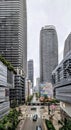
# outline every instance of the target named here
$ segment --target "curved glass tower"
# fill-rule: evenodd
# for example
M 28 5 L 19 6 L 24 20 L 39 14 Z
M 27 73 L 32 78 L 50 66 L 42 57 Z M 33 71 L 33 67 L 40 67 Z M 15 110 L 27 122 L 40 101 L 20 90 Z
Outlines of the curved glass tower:
M 71 51 L 71 33 L 70 33 L 65 41 L 64 50 L 64 58 L 67 54 L 68 53 Z
M 58 40 L 56 30 L 54 26 L 50 25 L 48 26 L 42 27 L 40 34 L 40 82 L 43 83 L 47 82 L 51 82 L 52 78 L 52 72 L 56 67 L 58 63 Z

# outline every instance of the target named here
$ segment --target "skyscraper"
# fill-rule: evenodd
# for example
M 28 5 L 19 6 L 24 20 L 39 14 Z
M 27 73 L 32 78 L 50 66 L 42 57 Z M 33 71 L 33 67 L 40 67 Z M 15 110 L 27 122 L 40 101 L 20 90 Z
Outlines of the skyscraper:
M 36 78 L 36 84 L 37 92 L 39 92 L 40 80 L 40 78 Z
M 15 76 L 15 85 L 14 85 L 16 90 L 15 93 L 17 104 L 22 103 L 24 103 L 25 99 L 25 77 L 27 74 L 27 22 L 26 5 L 26 0 L 4 0 L 0 1 L 0 55 L 1 55 L 6 58 L 7 61 L 11 62 L 11 63 L 17 71 L 17 74 Z
M 53 25 L 49 25 L 49 26 L 42 27 L 40 34 L 40 82 L 43 83 L 47 82 L 51 82 L 52 76 L 51 78 L 52 72 L 56 67 L 58 63 L 58 42 L 56 30 L 54 26 Z
M 27 24 L 26 7 L 26 0 L 3 0 L 1 1 L 0 2 L 0 55 L 4 56 L 15 68 L 18 68 L 23 69 L 23 70 L 26 75 L 27 67 Z
M 70 33 L 65 41 L 64 50 L 64 58 L 68 52 L 71 51 L 71 33 Z
M 32 83 L 32 87 L 34 84 L 34 71 L 33 60 L 29 60 L 28 63 L 28 81 L 29 79 Z

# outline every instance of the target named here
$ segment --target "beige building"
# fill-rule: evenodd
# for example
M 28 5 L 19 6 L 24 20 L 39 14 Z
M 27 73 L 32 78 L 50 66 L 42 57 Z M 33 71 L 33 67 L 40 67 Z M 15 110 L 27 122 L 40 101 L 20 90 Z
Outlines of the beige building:
M 32 82 L 29 80 L 27 80 L 26 83 L 25 96 L 26 101 L 28 99 L 26 98 L 33 94 L 32 89 Z

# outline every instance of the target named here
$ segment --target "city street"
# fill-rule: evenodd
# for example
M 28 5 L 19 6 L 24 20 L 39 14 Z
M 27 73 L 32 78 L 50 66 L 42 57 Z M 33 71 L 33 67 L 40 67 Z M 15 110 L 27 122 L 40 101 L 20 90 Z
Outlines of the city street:
M 40 106 L 27 106 L 27 110 L 26 113 L 27 111 L 27 116 L 28 116 L 23 126 L 22 130 L 26 130 L 24 129 L 29 130 L 36 130 L 36 126 L 40 125 L 42 128 L 42 130 L 45 130 L 44 125 L 44 123 L 42 119 L 43 111 L 45 110 L 41 109 L 43 110 L 39 109 L 42 107 Z M 36 113 L 38 116 L 38 117 L 37 121 L 33 121 L 33 117 Z M 31 108 L 36 108 L 36 110 L 31 110 Z
M 40 106 L 32 105 L 33 106 L 29 105 L 30 106 L 26 105 L 22 105 L 24 106 L 21 106 L 21 110 L 23 117 L 22 115 L 22 120 L 20 124 L 18 129 L 16 130 L 36 130 L 36 126 L 41 126 L 42 128 L 42 130 L 46 130 L 46 128 L 45 124 L 44 119 L 48 119 L 49 120 L 48 110 L 48 106 L 42 106 L 38 105 Z M 58 106 L 56 106 L 56 111 L 53 113 L 55 114 L 53 118 L 53 123 L 56 129 L 57 130 L 59 129 L 58 122 L 57 122 L 60 118 L 59 110 L 60 111 L 59 109 L 61 108 Z M 36 96 L 34 93 L 34 96 L 31 102 L 35 103 L 39 102 L 39 98 L 38 100 L 36 100 Z M 36 113 L 38 117 L 36 121 L 33 121 L 33 117 Z M 51 111 L 51 116 L 53 114 Z
M 45 107 L 42 108 L 42 106 L 25 106 L 25 105 L 21 107 L 22 115 L 23 113 L 23 118 L 22 123 L 21 123 L 19 128 L 21 129 L 19 130 L 36 130 L 36 126 L 41 126 L 42 128 L 42 130 L 45 130 L 45 126 L 43 118 L 42 118 L 45 112 Z M 32 100 L 33 103 L 36 103 L 40 101 L 35 99 L 37 98 L 36 97 L 35 94 Z M 36 121 L 33 121 L 33 117 L 36 113 L 38 117 Z M 36 109 L 34 110 L 31 109 Z
M 71 126 L 71 18 L 70 20 L 71 12 L 71 0 L 42 0 L 0 0 L 0 130 L 66 130 L 70 130 Z
M 36 99 L 36 95 L 34 93 L 34 96 L 31 102 L 32 103 L 39 103 L 39 98 L 37 101 Z
M 45 127 L 44 119 L 48 119 L 49 120 L 48 110 L 48 106 L 29 106 L 23 105 L 25 106 L 21 106 L 22 114 L 23 114 L 22 121 L 20 124 L 18 129 L 16 130 L 36 130 L 36 126 L 40 125 L 42 128 L 42 130 L 46 130 L 46 125 Z M 60 109 L 59 105 L 55 107 L 57 108 L 56 109 L 54 113 L 53 119 L 53 123 L 56 129 L 57 130 L 59 130 L 60 125 L 59 127 L 58 123 L 58 120 L 60 120 L 60 116 L 59 111 L 60 113 Z M 33 117 L 36 113 L 38 116 L 37 121 L 33 121 Z M 35 108 L 34 110 L 32 109 Z M 51 114 L 52 116 L 52 113 Z
M 36 130 L 36 126 L 41 125 L 42 129 L 43 130 L 45 130 L 43 122 L 43 120 L 38 118 L 38 120 L 34 122 L 33 122 L 32 118 L 27 118 L 21 130 Z

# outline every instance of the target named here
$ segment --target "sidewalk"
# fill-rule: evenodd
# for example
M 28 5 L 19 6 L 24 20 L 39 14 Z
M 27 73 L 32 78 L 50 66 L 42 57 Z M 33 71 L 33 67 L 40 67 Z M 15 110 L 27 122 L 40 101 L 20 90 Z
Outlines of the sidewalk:
M 59 129 L 61 125 L 58 124 L 58 120 L 60 120 L 61 119 L 59 111 L 55 111 L 53 118 L 53 122 L 52 120 L 54 126 L 56 130 L 60 130 Z
M 60 111 L 60 107 L 58 106 L 55 110 L 54 112 L 49 115 L 47 114 L 48 112 L 47 108 L 46 110 L 47 110 L 45 114 L 44 115 L 48 121 L 49 119 L 50 118 L 52 119 L 50 119 L 53 124 L 56 130 L 60 130 L 59 129 L 61 125 L 58 124 L 58 120 L 61 120 Z
M 45 120 L 43 118 L 43 123 L 45 130 L 48 130 L 45 123 Z
M 60 115 L 60 111 L 56 110 L 54 113 L 54 115 L 52 121 L 53 124 L 56 130 L 60 130 L 59 129 L 61 125 L 58 124 L 58 120 L 62 119 L 61 118 Z
M 21 130 L 26 120 L 25 116 L 27 108 L 25 105 L 21 105 L 23 106 L 20 106 L 16 109 L 19 109 L 20 107 L 22 115 L 23 116 L 19 117 L 21 121 L 19 123 L 16 129 L 17 130 Z
M 26 120 L 25 118 L 25 120 L 21 120 L 16 129 L 17 130 L 21 130 Z

